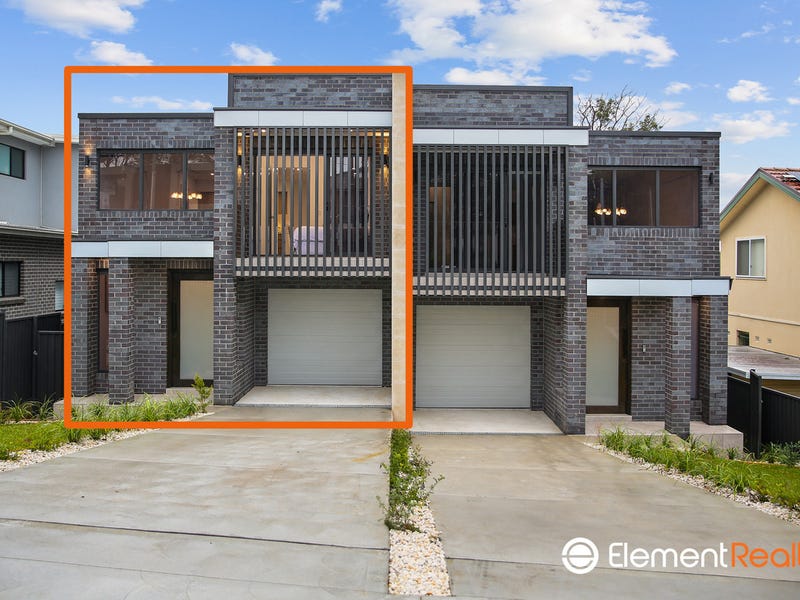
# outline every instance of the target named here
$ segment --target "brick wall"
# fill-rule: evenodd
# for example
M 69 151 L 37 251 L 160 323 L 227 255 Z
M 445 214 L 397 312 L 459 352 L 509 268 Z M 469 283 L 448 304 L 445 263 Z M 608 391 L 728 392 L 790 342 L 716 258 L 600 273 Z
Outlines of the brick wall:
M 631 354 L 630 395 L 631 415 L 634 420 L 664 420 L 664 379 L 666 298 L 631 298 Z
M 627 132 L 591 132 L 587 166 L 700 167 L 700 226 L 696 228 L 680 227 L 663 228 L 649 227 L 602 227 L 592 226 L 588 228 L 589 242 L 588 248 L 589 274 L 596 275 L 655 277 L 713 277 L 719 275 L 719 134 L 701 133 L 684 134 L 668 133 L 639 134 Z M 586 222 L 588 203 L 583 204 L 583 218 Z
M 85 115 L 80 118 L 80 153 L 91 150 L 91 169 L 79 168 L 78 199 L 79 233 L 74 241 L 137 240 L 208 240 L 213 238 L 213 223 L 211 211 L 186 210 L 147 211 L 103 210 L 98 209 L 98 169 L 97 150 L 130 149 L 214 149 L 213 114 L 203 116 L 191 115 L 185 118 L 172 116 L 162 117 L 157 115 L 136 117 Z
M 700 328 L 699 351 L 699 390 L 702 419 L 709 424 L 718 425 L 727 424 L 727 336 L 728 298 L 724 296 L 715 296 L 700 298 L 699 314 Z
M 0 312 L 4 312 L 7 319 L 36 316 L 55 312 L 55 281 L 63 281 L 63 240 L 59 239 L 14 235 L 0 234 L 0 261 L 21 261 L 20 280 L 20 299 L 0 298 Z
M 543 301 L 543 340 L 544 344 L 543 377 L 543 410 L 552 421 L 563 430 L 566 423 L 566 410 L 564 394 L 565 378 L 565 360 L 563 342 L 564 314 L 564 299 L 545 297 Z
M 414 127 L 479 128 L 517 128 L 572 127 L 572 87 L 549 88 L 530 88 L 511 86 L 493 87 L 438 85 L 415 85 L 413 94 Z
M 228 105 L 235 108 L 284 109 L 312 109 L 391 110 L 391 75 L 327 75 L 233 74 L 228 77 L 229 92 Z
M 666 430 L 685 439 L 689 434 L 691 401 L 690 397 L 691 375 L 691 297 L 673 297 L 666 300 L 665 315 L 665 354 L 664 358 L 665 378 L 664 417 Z
M 72 394 L 77 397 L 89 395 L 95 392 L 98 361 L 98 300 L 97 261 L 92 259 L 73 258 L 71 271 L 72 279 Z

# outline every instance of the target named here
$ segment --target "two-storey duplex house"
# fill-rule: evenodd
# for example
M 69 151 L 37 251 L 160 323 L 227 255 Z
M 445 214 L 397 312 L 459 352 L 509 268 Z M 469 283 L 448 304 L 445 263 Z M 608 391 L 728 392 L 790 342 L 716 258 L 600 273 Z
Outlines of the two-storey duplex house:
M 73 390 L 76 395 L 108 390 L 113 401 L 128 401 L 136 390 L 159 392 L 198 373 L 215 381 L 215 401 L 231 405 L 254 386 L 273 384 L 396 385 L 405 343 L 413 344 L 415 407 L 521 408 L 544 411 L 564 432 L 583 432 L 586 411 L 625 412 L 640 420 L 664 420 L 669 431 L 688 435 L 690 418 L 725 423 L 726 281 L 718 277 L 718 135 L 709 133 L 600 133 L 573 126 L 571 87 L 414 86 L 413 95 L 413 156 L 403 157 L 402 104 L 392 75 L 319 75 L 231 74 L 228 105 L 209 114 L 81 114 L 81 146 L 87 161 L 80 178 L 79 236 L 74 247 Z M 406 341 L 397 283 L 403 276 L 404 168 L 412 168 L 414 337 Z

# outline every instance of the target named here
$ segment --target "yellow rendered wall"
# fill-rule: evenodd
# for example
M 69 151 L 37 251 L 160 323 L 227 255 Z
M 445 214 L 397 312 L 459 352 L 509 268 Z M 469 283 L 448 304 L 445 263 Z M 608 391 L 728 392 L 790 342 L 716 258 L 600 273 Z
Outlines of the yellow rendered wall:
M 729 345 L 737 345 L 736 330 L 749 331 L 751 346 L 800 357 L 800 202 L 773 186 L 758 181 L 749 192 L 753 197 L 748 205 L 723 226 L 721 233 L 722 250 L 721 259 L 721 274 L 734 278 L 729 300 Z M 766 277 L 762 279 L 735 278 L 736 239 L 762 236 L 766 239 Z

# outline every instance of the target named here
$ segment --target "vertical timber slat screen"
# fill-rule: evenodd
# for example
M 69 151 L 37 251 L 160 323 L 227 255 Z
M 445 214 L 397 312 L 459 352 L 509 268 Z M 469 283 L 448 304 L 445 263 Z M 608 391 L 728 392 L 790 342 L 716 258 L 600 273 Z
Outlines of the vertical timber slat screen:
M 237 158 L 235 194 L 237 276 L 389 276 L 391 271 L 390 129 L 367 127 L 264 127 L 266 128 L 236 128 Z
M 415 293 L 422 295 L 472 295 L 523 296 L 538 295 L 560 296 L 565 294 L 566 245 L 566 188 L 567 148 L 560 146 L 484 145 L 459 146 L 439 145 L 415 145 L 413 154 L 415 221 L 415 268 L 414 277 Z

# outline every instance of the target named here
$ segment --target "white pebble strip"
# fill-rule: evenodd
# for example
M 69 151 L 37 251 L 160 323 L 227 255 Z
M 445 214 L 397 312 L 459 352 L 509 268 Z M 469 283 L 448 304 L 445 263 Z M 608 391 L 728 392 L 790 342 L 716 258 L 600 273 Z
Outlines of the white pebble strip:
M 426 505 L 413 509 L 412 522 L 420 531 L 409 531 L 391 530 L 389 534 L 390 542 L 389 565 L 389 590 L 390 594 L 409 595 L 450 596 L 450 582 L 444 552 L 431 509 Z

